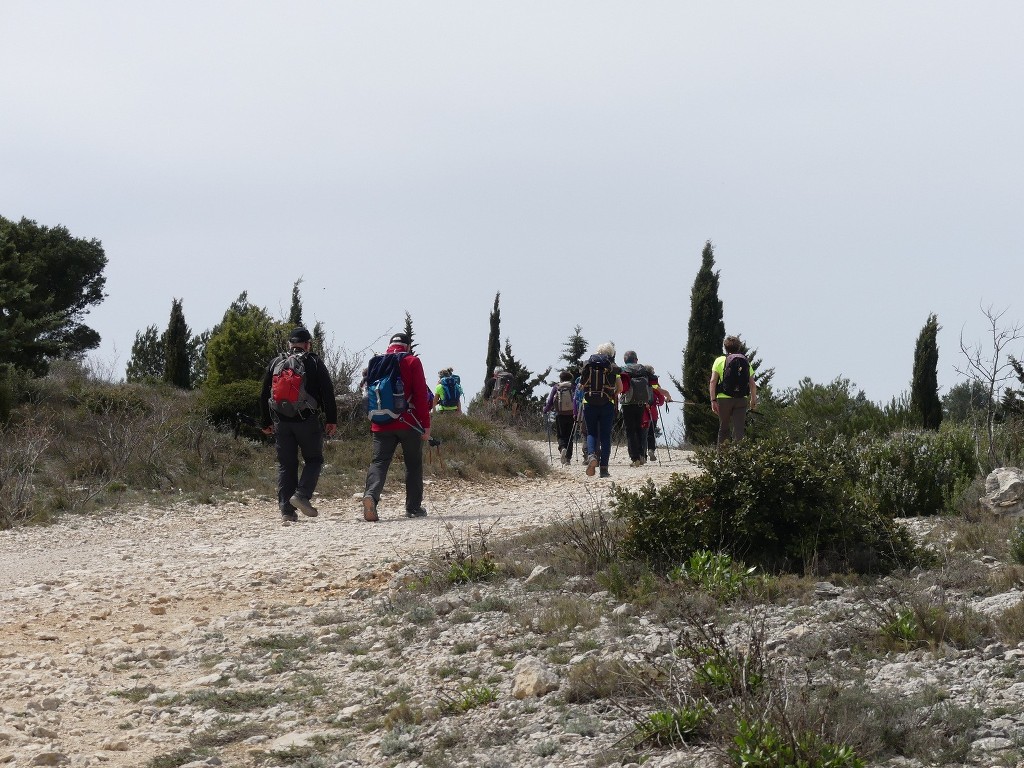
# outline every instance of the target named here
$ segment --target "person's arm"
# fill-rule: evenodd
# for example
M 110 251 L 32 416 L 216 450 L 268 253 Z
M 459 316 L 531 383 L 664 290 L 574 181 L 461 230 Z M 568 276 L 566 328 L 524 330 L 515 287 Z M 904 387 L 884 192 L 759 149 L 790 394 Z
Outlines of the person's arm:
M 749 408 L 752 409 L 756 408 L 757 402 L 757 387 L 756 382 L 752 374 L 749 379 L 750 393 L 749 404 Z
M 719 379 L 718 372 L 713 370 L 711 376 L 709 384 L 709 392 L 712 410 L 717 414 L 718 413 L 717 390 L 717 386 Z
M 557 389 L 557 385 L 553 385 L 551 390 L 541 411 L 546 414 L 552 410 L 554 400 Z
M 421 360 L 417 356 L 409 354 L 401 362 L 406 366 L 403 372 L 408 375 L 408 379 L 404 379 L 407 389 L 411 394 L 411 404 L 415 412 L 415 417 L 419 422 L 419 426 L 423 429 L 422 438 L 427 441 L 430 436 L 431 412 L 428 403 L 428 388 Z
M 320 396 L 320 406 L 323 411 L 325 420 L 325 431 L 328 436 L 333 436 L 337 428 L 337 404 L 334 386 L 326 367 L 322 360 L 317 358 L 317 367 L 319 372 Z

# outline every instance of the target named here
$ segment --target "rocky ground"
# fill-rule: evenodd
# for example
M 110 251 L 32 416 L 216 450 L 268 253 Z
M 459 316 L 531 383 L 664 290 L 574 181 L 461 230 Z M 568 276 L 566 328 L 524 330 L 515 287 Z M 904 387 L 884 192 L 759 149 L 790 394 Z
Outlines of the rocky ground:
M 271 500 L 254 498 L 216 507 L 184 505 L 146 506 L 0 534 L 0 765 L 145 766 L 425 766 L 671 766 L 720 764 L 722 756 L 702 750 L 627 749 L 634 720 L 593 680 L 581 682 L 581 669 L 600 678 L 604 662 L 669 659 L 675 630 L 581 579 L 558 580 L 545 590 L 544 563 L 523 562 L 523 576 L 457 587 L 443 594 L 401 587 L 424 575 L 424 556 L 531 529 L 605 502 L 612 482 L 632 487 L 694 469 L 687 455 L 674 451 L 660 464 L 629 468 L 623 456 L 612 462 L 612 480 L 585 477 L 580 465 L 555 467 L 550 477 L 477 484 L 438 480 L 427 487 L 428 519 L 401 518 L 401 488 L 392 482 L 380 505 L 381 523 L 363 523 L 357 499 L 318 499 L 320 517 L 283 525 Z M 1024 739 L 1024 648 L 991 643 L 981 650 L 934 654 L 920 651 L 880 656 L 866 670 L 871 686 L 910 697 L 925 688 L 940 691 L 943 700 L 981 713 L 972 723 L 966 762 L 979 765 L 1015 765 Z M 864 613 L 855 590 L 820 583 L 809 600 L 775 607 L 767 618 L 773 650 L 815 647 L 842 660 L 845 648 L 835 646 L 834 624 Z M 975 609 L 995 616 L 1021 602 L 1019 589 L 974 598 Z

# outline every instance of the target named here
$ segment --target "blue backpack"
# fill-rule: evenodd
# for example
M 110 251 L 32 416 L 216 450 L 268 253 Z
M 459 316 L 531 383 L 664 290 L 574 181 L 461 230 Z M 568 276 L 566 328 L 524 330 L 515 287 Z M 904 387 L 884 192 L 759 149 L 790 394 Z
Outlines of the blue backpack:
M 374 356 L 369 362 L 367 370 L 367 410 L 370 421 L 377 424 L 390 424 L 401 420 L 400 416 L 409 410 L 409 404 L 404 391 L 404 384 L 400 371 L 400 361 L 409 353 L 400 352 Z
M 463 392 L 461 386 L 460 377 L 455 374 L 441 378 L 440 383 L 442 387 L 442 396 L 440 404 L 444 407 L 454 407 L 459 405 Z

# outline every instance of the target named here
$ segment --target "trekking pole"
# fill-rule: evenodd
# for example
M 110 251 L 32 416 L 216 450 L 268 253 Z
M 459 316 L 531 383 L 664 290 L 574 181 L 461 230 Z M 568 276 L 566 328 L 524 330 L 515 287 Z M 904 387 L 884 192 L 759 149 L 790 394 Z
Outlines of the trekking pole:
M 663 431 L 665 438 L 665 448 L 668 456 L 668 460 L 671 461 L 671 455 L 668 443 L 668 435 L 667 431 L 663 427 Z M 657 405 L 659 416 L 659 423 L 665 424 L 661 413 L 661 406 Z M 667 402 L 665 408 L 666 413 L 669 411 Z M 659 466 L 660 464 L 660 458 L 659 460 Z

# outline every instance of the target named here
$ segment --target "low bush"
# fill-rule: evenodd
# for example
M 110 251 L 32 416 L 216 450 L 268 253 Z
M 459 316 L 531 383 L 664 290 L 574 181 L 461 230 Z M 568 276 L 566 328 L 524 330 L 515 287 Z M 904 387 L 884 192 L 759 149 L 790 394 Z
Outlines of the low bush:
M 938 431 L 901 431 L 884 438 L 872 438 L 865 441 L 859 450 L 863 486 L 872 506 L 884 515 L 898 517 L 933 515 L 952 510 L 963 490 L 970 486 L 977 472 L 977 462 L 973 439 L 967 429 L 960 427 L 949 427 Z
M 705 471 L 696 476 L 676 476 L 660 489 L 650 484 L 637 491 L 615 489 L 615 509 L 625 522 L 624 552 L 668 570 L 701 549 L 715 551 L 771 572 L 881 572 L 925 561 L 926 556 L 904 529 L 869 505 L 858 491 L 858 464 L 855 452 L 844 441 L 792 443 L 776 438 L 724 446 L 720 451 L 698 451 L 695 462 Z

